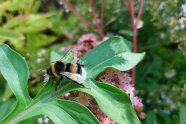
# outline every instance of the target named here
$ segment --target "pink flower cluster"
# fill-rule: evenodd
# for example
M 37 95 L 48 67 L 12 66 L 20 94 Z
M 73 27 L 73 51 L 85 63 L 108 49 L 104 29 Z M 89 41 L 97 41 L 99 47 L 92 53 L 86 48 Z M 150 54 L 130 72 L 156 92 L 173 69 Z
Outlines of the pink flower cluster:
M 85 93 L 76 91 L 72 91 L 70 94 L 68 93 L 63 96 L 62 96 L 58 98 L 64 99 L 68 99 L 76 101 L 88 107 L 93 113 L 101 122 L 103 124 L 116 124 L 116 123 L 104 114 L 99 108 L 96 102 L 93 98 L 93 97 Z
M 115 122 L 105 115 L 99 108 L 94 99 L 93 101 L 91 102 L 95 104 L 91 104 L 89 107 L 89 108 L 94 114 L 101 122 L 103 124 L 116 124 L 116 122 Z
M 96 78 L 96 80 L 104 82 L 110 84 L 119 88 L 125 91 L 130 97 L 130 99 L 137 112 L 142 112 L 139 115 L 140 118 L 145 118 L 145 113 L 140 111 L 142 111 L 143 108 L 142 99 L 137 97 L 135 93 L 135 89 L 133 85 L 130 83 L 132 79 L 131 78 L 127 72 L 121 72 L 117 70 L 113 69 L 108 69 L 106 70 Z M 92 49 L 101 43 L 101 42 L 97 40 L 96 36 L 93 34 L 86 34 L 81 37 L 78 40 L 76 45 L 63 48 L 60 50 L 67 50 L 71 48 L 72 48 L 76 58 L 75 57 L 75 62 L 77 62 L 82 56 L 86 54 Z M 70 99 L 77 101 L 87 106 L 97 117 L 102 123 L 103 124 L 116 124 L 114 121 L 109 118 L 99 109 L 97 104 L 94 99 L 90 96 L 84 93 L 77 93 L 79 94 L 74 97 L 70 96 L 71 97 Z
M 85 35 L 84 35 L 78 39 L 80 40 L 77 41 L 77 43 L 73 50 L 77 58 L 80 58 L 88 52 L 99 44 L 97 41 L 97 39 L 95 35 L 93 34 L 87 34 Z
M 87 53 L 92 49 L 97 46 L 100 42 L 98 42 L 96 37 L 95 35 L 90 33 L 91 34 L 86 34 L 81 36 L 77 42 L 76 45 L 72 46 L 69 46 L 61 48 L 60 51 L 69 50 L 69 49 L 73 49 L 74 54 L 76 58 L 75 58 L 74 62 L 77 62 L 79 59 L 80 58 Z
M 100 81 L 105 82 L 112 85 L 117 87 L 125 91 L 130 97 L 130 99 L 133 105 L 138 112 L 142 111 L 143 108 L 142 99 L 137 97 L 135 94 L 135 90 L 134 86 L 130 83 L 132 79 L 131 78 L 128 73 L 124 72 L 121 72 L 115 69 L 108 69 L 106 70 L 99 76 L 96 78 Z

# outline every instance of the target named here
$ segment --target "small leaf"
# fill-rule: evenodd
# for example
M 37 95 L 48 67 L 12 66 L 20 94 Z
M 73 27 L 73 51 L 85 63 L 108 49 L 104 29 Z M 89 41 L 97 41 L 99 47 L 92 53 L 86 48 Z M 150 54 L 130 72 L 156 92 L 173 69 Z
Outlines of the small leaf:
M 50 44 L 57 38 L 53 36 L 48 36 L 44 34 L 36 32 L 37 33 L 31 33 L 27 34 L 27 45 L 31 48 L 29 49 L 34 49 L 38 47 L 40 48 L 46 45 L 46 44 Z M 32 42 L 34 41 L 40 41 L 38 42 Z
M 140 124 L 140 122 L 135 112 L 130 100 L 129 96 L 124 92 L 119 89 L 107 84 L 101 82 L 97 82 L 93 80 L 87 80 L 85 85 L 87 88 L 86 90 L 85 88 L 79 89 L 79 90 L 87 93 L 93 96 L 95 99 L 97 103 L 103 112 L 112 119 L 119 124 Z
M 47 19 L 53 15 L 51 14 L 34 14 L 36 15 L 32 14 L 28 14 L 30 15 L 24 14 L 26 15 L 21 15 L 13 18 L 7 22 L 7 23 L 3 25 L 4 28 L 8 28 L 8 29 L 16 27 L 15 30 L 19 32 L 26 33 L 38 32 L 51 27 L 52 25 L 49 19 Z
M 49 117 L 55 124 L 99 124 L 99 122 L 96 118 L 87 108 L 76 102 L 74 102 L 66 100 L 57 100 L 53 101 L 44 103 L 43 104 L 38 106 L 29 113 L 19 120 L 24 120 L 31 117 L 38 115 L 45 115 Z
M 120 30 L 119 33 L 122 34 L 130 36 L 134 36 L 135 34 L 135 33 L 129 30 Z
M 17 53 L 11 49 L 6 45 L 0 45 L 0 71 L 3 76 L 7 81 L 12 91 L 15 95 L 18 101 L 19 102 L 25 104 L 26 104 L 30 101 L 30 97 L 28 93 L 28 87 L 27 83 L 28 79 L 28 67 L 26 63 L 24 58 L 22 57 Z
M 132 68 L 144 57 L 145 53 L 131 53 L 131 44 L 126 40 L 121 37 L 112 37 L 98 46 L 92 50 L 86 55 L 80 59 L 79 63 L 83 65 L 85 65 L 85 67 L 87 74 L 87 78 L 94 78 L 103 71 L 107 68 L 109 68 L 109 67 L 117 69 L 121 71 L 126 71 Z
M 1 28 L 0 29 L 0 39 L 1 41 L 10 40 L 15 40 L 13 41 L 17 40 L 15 41 L 22 40 L 24 39 L 24 35 L 18 32 L 10 30 L 11 29 Z

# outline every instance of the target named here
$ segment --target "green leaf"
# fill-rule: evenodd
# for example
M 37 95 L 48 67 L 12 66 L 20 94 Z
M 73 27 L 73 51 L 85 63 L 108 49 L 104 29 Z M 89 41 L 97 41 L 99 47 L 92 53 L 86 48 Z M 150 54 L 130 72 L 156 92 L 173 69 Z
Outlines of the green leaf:
M 103 112 L 112 119 L 119 124 L 140 124 L 140 122 L 136 114 L 132 105 L 129 97 L 126 93 L 115 87 L 101 82 L 97 82 L 93 80 L 87 80 L 85 85 L 87 88 L 88 89 L 84 88 L 80 89 L 79 90 L 87 93 L 93 96 L 95 99 L 97 103 Z
M 0 71 L 3 76 L 7 81 L 9 85 L 10 88 L 15 95 L 19 103 L 26 105 L 30 100 L 30 97 L 28 93 L 28 88 L 27 84 L 28 78 L 28 67 L 26 63 L 24 58 L 22 57 L 17 53 L 11 49 L 6 45 L 0 45 Z
M 24 39 L 24 35 L 18 32 L 10 30 L 11 29 L 1 28 L 0 29 L 0 40 L 3 41 L 8 40 L 12 40 L 14 41 L 17 40 L 15 41 L 22 40 Z
M 0 120 L 10 112 L 15 106 L 16 102 L 15 98 L 13 99 L 14 98 L 10 99 L 2 103 L 0 107 L 1 112 L 0 116 Z
M 92 50 L 80 60 L 80 63 L 83 64 L 87 72 L 87 79 L 84 83 L 84 84 L 86 88 L 81 88 L 77 89 L 77 90 L 85 92 L 93 96 L 96 100 L 98 104 L 102 111 L 112 119 L 118 123 L 122 123 L 124 122 L 127 124 L 139 124 L 140 122 L 138 118 L 130 101 L 130 99 L 128 95 L 122 91 L 114 87 L 100 82 L 92 81 L 91 82 L 90 78 L 94 78 L 96 76 L 102 71 L 108 67 L 112 67 L 117 69 L 120 70 L 125 70 L 129 68 L 131 68 L 140 61 L 143 56 L 143 54 L 136 54 L 130 53 L 130 42 L 126 41 L 120 37 L 113 37 Z M 121 61 L 118 56 L 123 56 L 121 57 L 126 59 L 125 60 L 121 59 Z M 122 62 L 126 62 L 123 64 L 118 64 L 117 66 L 117 63 L 122 63 Z M 113 48 L 116 51 L 112 51 Z M 94 56 L 97 59 L 93 59 Z
M 23 16 L 19 16 L 15 17 L 10 20 L 5 24 L 4 25 L 3 27 L 6 28 L 10 29 L 11 28 L 15 28 L 16 31 L 24 33 L 29 33 L 38 32 L 51 27 L 52 25 L 49 19 L 47 19 L 53 15 L 51 14 L 41 14 L 33 15 L 35 14 L 31 15 L 33 14 L 27 15 L 26 14 Z
M 6 84 L 5 91 L 3 95 L 3 101 L 5 101 L 9 99 L 13 94 L 8 84 Z
M 22 47 L 24 44 L 23 40 L 25 39 L 25 36 L 19 32 L 4 28 L 0 28 L 0 43 L 4 43 L 6 41 L 10 41 L 12 45 L 13 45 L 17 48 L 22 48 Z
M 183 105 L 183 103 L 180 107 L 179 111 L 180 123 L 181 124 L 186 124 L 186 105 Z
M 26 119 L 30 118 L 34 116 L 41 115 L 46 115 L 50 117 L 52 121 L 53 121 L 56 123 L 61 122 L 59 123 L 66 122 L 67 119 L 70 123 L 72 120 L 74 124 L 83 120 L 82 117 L 88 119 L 90 119 L 86 121 L 89 122 L 93 124 L 95 123 L 95 124 L 99 123 L 95 117 L 91 114 L 89 110 L 81 105 L 77 103 L 75 104 L 67 103 L 64 105 L 68 104 L 71 105 L 67 107 L 66 108 L 63 106 L 57 106 L 55 103 L 57 97 L 60 96 L 65 93 L 69 92 L 73 90 L 76 90 L 81 87 L 77 85 L 78 84 L 67 82 L 63 82 L 62 84 L 63 86 L 57 91 L 53 90 L 55 89 L 53 82 L 54 84 L 54 79 L 50 77 L 49 81 L 38 94 L 30 103 L 27 108 L 24 108 L 18 104 L 17 105 L 15 108 L 15 110 L 11 113 L 4 119 L 0 122 L 2 124 L 13 123 L 17 123 Z M 70 108 L 70 106 L 73 108 L 66 110 L 64 109 Z M 71 117 L 71 120 L 68 120 L 69 116 Z M 78 113 L 81 113 L 81 115 L 78 115 Z M 61 104 L 60 102 L 59 105 Z
M 135 33 L 129 30 L 119 30 L 119 33 L 122 34 L 130 36 L 134 36 L 135 34 Z
M 95 117 L 87 108 L 76 102 L 74 102 L 67 100 L 55 100 L 53 101 L 44 103 L 33 109 L 30 113 L 26 115 L 21 119 L 19 120 L 23 120 L 37 115 L 45 115 L 49 117 L 55 124 L 99 124 L 99 122 Z
M 109 67 L 117 69 L 121 71 L 126 71 L 132 68 L 144 57 L 145 53 L 131 53 L 130 46 L 131 44 L 126 40 L 121 37 L 112 37 L 98 46 L 92 50 L 86 55 L 80 59 L 79 63 L 83 65 L 85 65 L 85 67 L 87 74 L 87 78 L 94 78 L 103 71 L 107 68 L 109 68 Z
M 155 115 L 156 114 L 152 111 L 148 111 L 146 121 L 145 119 L 145 124 L 156 124 L 157 123 Z
M 62 82 L 62 86 L 56 91 L 54 91 L 54 81 L 51 77 L 49 81 L 38 94 L 31 102 L 29 96 L 24 96 L 27 92 L 21 97 L 23 91 L 27 91 L 27 84 L 22 86 L 22 82 L 27 82 L 28 76 L 28 69 L 26 64 L 23 58 L 18 54 L 12 50 L 6 45 L 0 45 L 0 52 L 3 53 L 0 57 L 3 61 L 0 61 L 0 65 L 6 66 L 6 68 L 0 67 L 1 72 L 6 80 L 8 81 L 13 92 L 16 96 L 18 100 L 23 102 L 18 103 L 12 113 L 8 115 L 5 119 L 1 121 L 2 124 L 9 123 L 14 123 L 19 122 L 34 116 L 41 115 L 46 115 L 50 117 L 55 123 L 90 123 L 99 123 L 96 118 L 92 115 L 88 109 L 77 103 L 66 101 L 66 103 L 56 100 L 56 98 L 62 94 L 75 90 L 83 91 L 93 96 L 96 100 L 102 111 L 112 119 L 120 124 L 139 124 L 140 122 L 136 115 L 133 107 L 127 94 L 117 88 L 113 87 L 113 86 L 92 80 L 88 79 L 97 75 L 107 67 L 112 67 L 120 70 L 128 68 L 132 65 L 132 66 L 137 63 L 130 60 L 136 60 L 128 58 L 131 50 L 130 43 L 119 37 L 113 37 L 112 40 L 105 41 L 105 42 L 90 52 L 91 54 L 85 55 L 88 57 L 88 61 L 82 61 L 85 65 L 86 70 L 89 74 L 88 78 L 85 83 L 85 88 L 78 85 L 74 83 L 70 83 L 69 80 L 65 82 L 65 81 Z M 97 54 L 99 57 L 97 58 L 100 63 L 99 68 L 93 69 L 90 72 L 89 65 L 97 66 L 95 61 L 89 61 L 93 59 L 89 57 Z M 20 79 L 15 83 L 11 83 L 12 80 L 7 80 L 11 77 L 6 76 L 8 72 L 10 74 L 14 72 L 15 73 L 13 79 Z M 60 57 L 59 59 L 62 59 L 60 54 L 53 53 L 52 57 L 55 57 L 50 60 L 55 61 Z M 123 59 L 124 57 L 126 60 L 125 65 L 120 61 L 118 61 L 118 57 Z M 29 98 L 26 107 L 22 106 L 23 105 L 19 103 L 25 103 L 25 98 Z M 71 55 L 63 60 L 65 61 L 72 61 Z M 106 55 L 107 62 L 104 62 L 104 54 L 108 52 L 108 51 L 112 51 Z M 16 89 L 25 88 L 20 90 L 14 90 L 15 86 L 17 87 Z M 99 55 L 103 55 L 102 59 Z M 64 56 L 66 53 L 61 54 Z M 106 49 L 102 49 L 104 46 Z M 70 110 L 69 107 L 73 107 Z M 82 119 L 86 118 L 85 121 Z M 138 57 L 137 55 L 133 57 Z M 88 62 L 88 65 L 85 63 Z M 81 113 L 81 115 L 78 114 Z
M 0 9 L 3 14 L 7 9 L 10 11 L 15 11 L 16 10 L 22 12 L 28 12 L 29 11 L 31 7 L 33 2 L 35 2 L 33 0 L 25 1 L 26 0 L 11 1 L 1 0 L 1 4 Z
M 48 36 L 44 34 L 36 32 L 37 33 L 33 33 L 27 34 L 27 43 L 28 41 L 27 45 L 31 48 L 29 49 L 34 49 L 38 47 L 40 48 L 46 45 L 47 44 L 51 44 L 56 38 L 53 36 Z

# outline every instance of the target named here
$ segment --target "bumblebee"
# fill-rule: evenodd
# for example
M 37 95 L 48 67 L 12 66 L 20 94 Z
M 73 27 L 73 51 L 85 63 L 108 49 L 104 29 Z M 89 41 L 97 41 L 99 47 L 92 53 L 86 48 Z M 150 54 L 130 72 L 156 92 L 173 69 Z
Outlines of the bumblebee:
M 64 75 L 65 76 L 69 79 L 69 78 L 73 80 L 76 83 L 82 86 L 84 85 L 82 84 L 84 79 L 84 70 L 82 66 L 83 65 L 81 65 L 77 63 L 69 63 L 65 64 L 63 61 L 64 58 L 68 57 L 68 53 L 69 53 L 68 51 L 67 54 L 59 61 L 52 62 L 49 67 L 49 68 L 46 69 L 46 73 L 47 75 L 57 77 L 59 79 L 56 83 L 56 89 L 60 83 L 63 79 Z

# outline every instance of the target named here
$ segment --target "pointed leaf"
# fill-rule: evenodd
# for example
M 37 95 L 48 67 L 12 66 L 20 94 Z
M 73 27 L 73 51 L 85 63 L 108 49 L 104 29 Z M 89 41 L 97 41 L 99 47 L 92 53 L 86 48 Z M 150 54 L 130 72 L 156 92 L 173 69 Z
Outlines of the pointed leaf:
M 135 34 L 135 33 L 129 30 L 119 30 L 119 33 L 122 34 L 130 36 L 134 36 Z
M 143 53 L 131 53 L 130 46 L 131 44 L 126 40 L 121 37 L 112 37 L 98 46 L 92 50 L 86 55 L 80 59 L 79 63 L 83 65 L 85 65 L 85 67 L 87 74 L 87 78 L 95 78 L 99 73 L 103 71 L 107 68 L 109 67 L 117 69 L 121 71 L 126 71 L 132 68 L 143 58 L 145 54 Z
M 1 28 L 0 29 L 0 40 L 2 41 L 11 40 L 15 41 L 22 40 L 24 39 L 24 35 L 18 32 L 10 30 L 11 29 Z
M 11 49 L 6 45 L 0 45 L 0 71 L 3 76 L 7 81 L 9 85 L 10 88 L 15 95 L 17 99 L 20 103 L 26 104 L 30 101 L 30 97 L 28 93 L 28 87 L 27 83 L 28 79 L 28 67 L 26 63 L 24 58 L 22 57 L 17 53 Z
M 93 96 L 95 99 L 101 110 L 108 116 L 112 119 L 119 124 L 140 124 L 140 122 L 136 114 L 132 105 L 129 97 L 126 93 L 115 87 L 101 82 L 97 82 L 93 80 L 87 80 L 85 86 L 88 88 L 86 89 L 79 89 L 79 90 L 87 93 Z
M 16 31 L 24 33 L 27 33 L 38 32 L 51 27 L 52 24 L 51 23 L 48 18 L 52 16 L 52 14 L 36 14 L 38 15 L 30 14 L 24 14 L 26 15 L 21 15 L 13 18 L 7 22 L 7 23 L 2 26 L 5 28 L 10 28 L 8 29 L 16 27 Z

